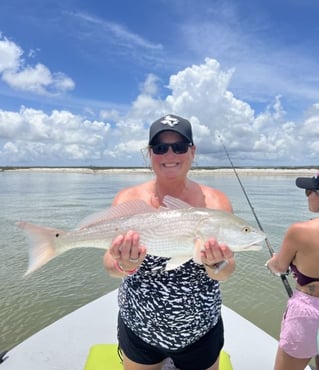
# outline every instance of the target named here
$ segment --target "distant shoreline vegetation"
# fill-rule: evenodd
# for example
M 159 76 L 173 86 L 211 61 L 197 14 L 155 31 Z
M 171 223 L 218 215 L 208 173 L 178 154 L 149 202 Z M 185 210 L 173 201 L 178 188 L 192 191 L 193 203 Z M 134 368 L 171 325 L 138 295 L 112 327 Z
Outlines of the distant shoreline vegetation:
M 132 167 L 120 166 L 116 167 L 110 166 L 0 166 L 0 172 L 11 171 L 15 171 L 58 172 L 87 172 L 91 173 L 102 172 L 151 172 L 150 167 Z M 307 174 L 311 173 L 313 175 L 317 171 L 319 166 L 236 166 L 235 169 L 241 172 L 277 172 L 281 173 L 292 172 L 302 172 Z M 191 168 L 191 172 L 220 172 L 225 173 L 235 170 L 230 166 L 208 166 L 196 167 Z

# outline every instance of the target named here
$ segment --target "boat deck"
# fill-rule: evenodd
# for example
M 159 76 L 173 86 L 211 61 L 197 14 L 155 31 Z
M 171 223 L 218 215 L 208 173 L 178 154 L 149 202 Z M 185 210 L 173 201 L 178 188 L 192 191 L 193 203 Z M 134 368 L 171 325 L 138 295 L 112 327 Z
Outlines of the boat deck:
M 117 289 L 110 293 L 82 307 L 35 334 L 8 352 L 7 358 L 0 366 L 0 370 L 83 370 L 86 359 L 91 345 L 101 343 L 116 343 L 117 307 Z M 223 306 L 222 311 L 225 330 L 225 343 L 224 350 L 230 354 L 234 370 L 272 370 L 277 348 L 277 341 L 269 335 L 227 307 Z

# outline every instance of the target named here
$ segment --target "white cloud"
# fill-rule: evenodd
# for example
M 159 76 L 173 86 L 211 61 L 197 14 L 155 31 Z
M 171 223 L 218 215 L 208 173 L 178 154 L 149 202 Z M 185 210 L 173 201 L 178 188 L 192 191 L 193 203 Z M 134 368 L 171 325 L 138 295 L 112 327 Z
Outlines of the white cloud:
M 63 165 L 67 164 L 116 166 L 145 165 L 141 151 L 147 144 L 149 124 L 163 114 L 174 113 L 189 118 L 193 124 L 194 136 L 197 147 L 197 164 L 215 166 L 228 164 L 220 142 L 220 136 L 233 157 L 235 165 L 301 165 L 317 163 L 319 135 L 319 105 L 316 104 L 309 108 L 304 122 L 295 122 L 286 119 L 286 114 L 280 96 L 274 97 L 272 104 L 256 115 L 253 109 L 245 102 L 236 98 L 229 88 L 233 72 L 232 70 L 223 71 L 219 63 L 215 60 L 207 58 L 203 64 L 190 66 L 170 77 L 169 84 L 170 94 L 162 99 L 157 96 L 160 81 L 153 75 L 147 76 L 140 93 L 125 114 L 115 110 L 101 112 L 99 120 L 92 120 L 65 110 L 54 110 L 49 114 L 40 110 L 22 107 L 19 112 L 0 111 L 0 151 L 1 165 L 16 164 L 46 164 Z M 303 141 L 308 145 L 298 145 Z
M 7 70 L 3 72 L 2 79 L 10 85 L 11 87 L 22 90 L 29 90 L 36 93 L 43 94 L 45 91 L 44 87 L 48 86 L 52 83 L 50 71 L 42 64 L 38 64 L 34 67 L 27 67 L 23 70 L 19 71 L 11 70 Z
M 318 141 L 319 139 L 319 102 L 318 104 L 314 104 L 311 108 L 308 113 L 308 117 L 305 121 L 303 127 L 303 132 L 310 135 L 315 135 Z M 317 151 L 319 150 L 318 148 Z
M 134 49 L 135 47 L 139 47 L 146 50 L 162 50 L 162 44 L 156 44 L 152 43 L 127 29 L 124 25 L 117 23 L 109 21 L 84 13 L 76 12 L 78 13 L 69 13 L 70 15 L 80 19 L 90 28 L 90 35 L 92 32 L 92 28 L 95 33 L 103 34 L 103 38 L 107 38 L 109 42 L 117 47 L 124 47 L 130 49 Z
M 26 65 L 25 61 L 22 57 L 23 51 L 19 46 L 5 38 L 0 36 L 0 75 L 3 81 L 13 88 L 18 90 L 31 92 L 36 94 L 43 95 L 61 94 L 70 90 L 74 89 L 75 85 L 71 78 L 60 72 L 53 73 L 43 64 L 39 63 L 34 66 Z
M 52 162 L 62 165 L 64 161 L 89 160 L 99 159 L 107 143 L 110 125 L 103 122 L 93 121 L 89 121 L 66 111 L 54 111 L 49 115 L 42 111 L 29 108 L 22 107 L 20 112 L 12 112 L 0 111 L 0 137 L 3 144 L 0 153 L 3 164 L 24 162 L 28 160 L 32 163 L 48 163 Z M 11 154 L 14 153 L 14 160 Z
M 20 59 L 23 53 L 22 49 L 14 43 L 5 38 L 1 37 L 1 34 L 0 37 L 0 73 L 2 73 L 7 70 L 17 70 L 20 64 Z
M 15 144 L 9 141 L 10 142 L 6 142 L 3 147 L 3 153 L 6 153 L 8 155 L 15 155 L 15 157 L 19 156 L 19 150 Z
M 232 76 L 231 87 L 241 98 L 252 102 L 267 101 L 276 95 L 281 94 L 292 99 L 298 99 L 299 103 L 303 101 L 311 101 L 319 99 L 318 84 L 318 57 L 316 52 L 308 53 L 313 47 L 309 39 L 313 40 L 313 33 L 296 42 L 298 38 L 304 34 L 304 30 L 298 32 L 300 36 L 288 31 L 291 25 L 289 15 L 274 27 L 274 19 L 279 20 L 281 15 L 274 17 L 267 15 L 267 6 L 258 8 L 252 1 L 249 13 L 245 12 L 246 7 L 234 1 L 217 1 L 209 5 L 205 4 L 207 8 L 205 12 L 210 17 L 188 17 L 181 25 L 178 41 L 187 49 L 191 51 L 191 58 L 209 56 L 213 57 L 225 66 L 236 66 L 236 73 Z M 302 3 L 305 8 L 310 5 Z

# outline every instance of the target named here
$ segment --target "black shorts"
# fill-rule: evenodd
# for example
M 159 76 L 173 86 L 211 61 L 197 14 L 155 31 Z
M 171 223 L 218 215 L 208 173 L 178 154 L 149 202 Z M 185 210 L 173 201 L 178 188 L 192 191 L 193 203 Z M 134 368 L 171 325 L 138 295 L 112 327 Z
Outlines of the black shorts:
M 118 321 L 118 337 L 120 350 L 122 350 L 129 359 L 137 363 L 147 365 L 156 364 L 169 357 L 173 360 L 176 367 L 182 370 L 205 370 L 212 366 L 216 361 L 224 344 L 224 330 L 221 316 L 217 323 L 212 329 L 196 342 L 180 350 L 172 351 L 150 345 L 143 341 L 126 326 L 119 314 Z

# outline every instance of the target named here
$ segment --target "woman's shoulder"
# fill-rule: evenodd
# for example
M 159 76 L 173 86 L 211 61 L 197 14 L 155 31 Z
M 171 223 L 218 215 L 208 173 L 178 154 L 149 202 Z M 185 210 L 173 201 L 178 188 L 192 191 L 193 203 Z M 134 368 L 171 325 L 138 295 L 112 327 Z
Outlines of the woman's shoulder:
M 222 191 L 216 188 L 214 188 L 204 184 L 192 181 L 194 188 L 199 187 L 203 193 L 207 194 L 211 194 L 216 196 L 216 195 L 224 197 L 226 197 L 226 194 Z
M 204 196 L 205 200 L 205 204 L 207 208 L 221 209 L 222 210 L 233 212 L 232 206 L 230 201 L 227 195 L 222 191 L 218 189 L 210 187 L 206 185 L 198 183 L 195 183 L 195 186 L 197 186 L 200 188 L 201 192 Z
M 312 219 L 314 220 L 309 220 L 297 222 L 294 223 L 289 226 L 286 235 L 290 240 L 294 240 L 299 244 L 306 244 L 308 240 L 312 241 L 314 237 L 316 237 L 318 233 L 319 229 L 319 219 Z
M 319 226 L 319 218 L 313 218 L 315 219 L 311 219 L 303 221 L 296 222 L 290 225 L 289 229 L 291 230 L 298 231 L 315 229 L 318 230 Z
M 301 255 L 308 253 L 312 253 L 312 251 L 318 250 L 319 243 L 319 239 L 317 237 L 319 230 L 319 219 L 312 220 L 308 220 L 294 223 L 289 226 L 285 235 L 284 243 L 288 248 L 292 248 Z M 297 267 L 299 268 L 298 262 Z

